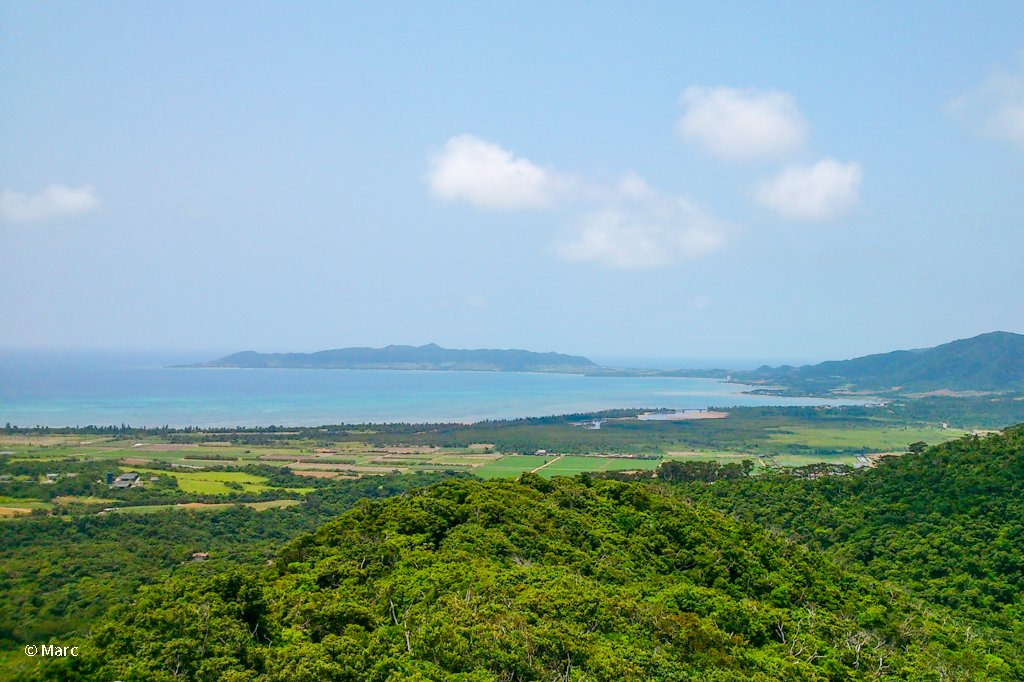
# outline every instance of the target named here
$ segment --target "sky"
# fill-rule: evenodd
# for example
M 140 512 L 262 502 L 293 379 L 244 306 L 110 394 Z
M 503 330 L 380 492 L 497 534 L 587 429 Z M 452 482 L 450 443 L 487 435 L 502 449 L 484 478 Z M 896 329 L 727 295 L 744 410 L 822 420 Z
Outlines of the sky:
M 809 362 L 934 345 L 995 330 L 1024 332 L 1024 3 L 291 3 L 7 2 L 0 4 L 0 348 L 11 350 L 312 351 L 338 347 L 436 343 L 446 347 L 551 350 L 599 358 L 684 359 L 691 363 Z

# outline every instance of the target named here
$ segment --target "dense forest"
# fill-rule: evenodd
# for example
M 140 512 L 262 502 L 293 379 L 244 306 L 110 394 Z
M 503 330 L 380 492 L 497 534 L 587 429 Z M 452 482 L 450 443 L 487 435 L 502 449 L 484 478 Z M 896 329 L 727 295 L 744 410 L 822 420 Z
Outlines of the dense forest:
M 462 476 L 391 476 L 323 485 L 300 507 L 260 511 L 239 507 L 220 512 L 37 518 L 0 524 L 5 646 L 52 640 L 81 646 L 78 659 L 39 659 L 7 669 L 18 680 L 242 680 L 253 682 L 400 680 L 707 680 L 924 681 L 1024 680 L 1024 508 L 1024 426 L 983 438 L 973 436 L 883 460 L 876 469 L 856 470 L 831 464 L 753 475 L 751 464 L 665 461 L 657 471 L 545 480 L 531 474 L 484 483 Z M 196 550 L 210 553 L 208 562 L 187 561 Z
M 726 485 L 689 485 L 681 492 L 689 498 L 718 508 L 735 518 L 756 523 L 830 554 L 839 563 L 901 586 L 916 596 L 965 614 L 998 630 L 1024 652 L 1024 427 L 1015 427 L 1001 435 L 984 438 L 970 437 L 938 446 L 921 453 L 887 459 L 879 469 L 852 476 L 801 477 L 800 471 L 739 478 Z
M 49 680 L 405 680 L 831 680 L 1024 680 L 1021 652 L 1021 482 L 1024 475 L 1024 429 L 1014 429 L 1001 436 L 970 438 L 886 462 L 867 474 L 836 470 L 750 478 L 741 466 L 719 476 L 708 465 L 666 466 L 652 482 L 560 478 L 549 482 L 533 475 L 484 483 L 459 478 L 383 500 L 358 502 L 354 509 L 284 546 L 271 566 L 244 568 L 208 575 L 184 574 L 142 590 L 132 602 L 116 606 L 91 632 L 78 659 L 50 660 L 34 674 Z
M 68 516 L 42 516 L 0 523 L 0 610 L 5 616 L 0 623 L 0 650 L 87 632 L 93 620 L 113 605 L 131 600 L 137 588 L 180 573 L 189 577 L 214 574 L 235 566 L 263 566 L 284 543 L 346 511 L 359 499 L 383 498 L 445 479 L 448 475 L 426 474 L 378 477 L 331 483 L 307 495 L 304 506 L 260 511 L 237 505 L 222 511 L 171 510 L 148 514 L 115 513 Z M 209 561 L 195 563 L 188 561 L 194 551 L 209 553 Z M 132 490 L 121 493 L 128 496 L 150 495 L 154 493 Z M 51 494 L 54 486 L 34 486 Z

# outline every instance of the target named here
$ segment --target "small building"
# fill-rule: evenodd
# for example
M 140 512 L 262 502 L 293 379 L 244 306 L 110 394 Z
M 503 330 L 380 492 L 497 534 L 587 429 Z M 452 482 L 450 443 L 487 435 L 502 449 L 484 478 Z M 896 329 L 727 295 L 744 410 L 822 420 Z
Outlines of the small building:
M 114 488 L 123 489 L 129 488 L 133 484 L 129 481 L 125 480 L 117 480 L 112 483 L 110 487 Z
M 545 456 L 549 453 L 547 451 L 543 449 L 538 449 L 534 454 L 538 456 Z
M 159 480 L 159 478 L 155 476 L 149 478 L 150 482 L 158 482 Z
M 49 480 L 56 480 L 60 477 L 58 473 L 47 473 L 45 477 Z
M 196 552 L 191 555 L 191 561 L 195 562 L 208 560 L 209 556 L 207 552 Z
M 126 473 L 122 473 L 119 477 L 118 475 L 118 480 L 133 482 L 139 478 L 139 474 L 132 472 L 128 472 Z

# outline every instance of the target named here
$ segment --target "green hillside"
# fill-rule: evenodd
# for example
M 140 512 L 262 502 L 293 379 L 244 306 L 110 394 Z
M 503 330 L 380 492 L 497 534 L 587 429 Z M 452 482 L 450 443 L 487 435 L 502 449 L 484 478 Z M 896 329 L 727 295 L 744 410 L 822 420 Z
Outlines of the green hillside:
M 1024 392 L 1024 335 L 1001 332 L 993 332 L 923 350 L 898 351 L 841 361 L 833 361 L 798 368 L 786 366 L 775 368 L 763 367 L 755 371 L 734 374 L 734 378 L 744 381 L 778 384 L 798 392 L 819 395 L 841 388 L 863 391 L 892 392 L 904 394 L 937 391 Z
M 528 474 L 519 481 L 452 481 L 382 502 L 367 502 L 283 549 L 273 569 L 235 570 L 212 577 L 176 580 L 143 591 L 133 604 L 117 608 L 93 629 L 78 659 L 48 661 L 39 676 L 52 680 L 220 680 L 229 681 L 428 680 L 486 681 L 509 680 L 669 680 L 690 682 L 904 680 L 1020 680 L 1018 664 L 982 629 L 973 629 L 955 613 L 906 597 L 903 591 L 838 567 L 823 555 L 641 483 L 563 478 L 550 482 Z
M 876 578 L 900 583 L 915 595 L 998 627 L 1024 651 L 1024 438 L 1024 427 L 1020 426 L 986 438 L 968 437 L 931 448 L 921 454 L 886 459 L 878 468 L 855 476 L 802 479 L 799 475 L 784 474 L 731 481 L 727 486 L 689 486 L 686 494 L 699 502 L 713 505 L 736 518 L 766 526 L 829 553 L 846 566 L 858 566 Z
M 348 348 L 309 353 L 259 353 L 251 351 L 237 353 L 200 365 L 205 367 L 334 369 L 398 369 L 500 371 L 518 372 L 541 371 L 580 371 L 597 366 L 587 358 L 550 352 L 540 353 L 521 350 L 459 350 L 442 348 L 433 343 L 419 347 L 392 345 L 382 348 Z

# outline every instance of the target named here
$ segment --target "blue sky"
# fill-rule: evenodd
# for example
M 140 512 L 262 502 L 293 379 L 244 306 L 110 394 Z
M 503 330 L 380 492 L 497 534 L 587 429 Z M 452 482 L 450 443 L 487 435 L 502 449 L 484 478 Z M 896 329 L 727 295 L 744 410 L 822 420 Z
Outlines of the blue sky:
M 343 346 L 400 343 L 555 350 L 599 357 L 812 361 L 935 344 L 997 329 L 1024 331 L 1024 3 L 716 3 L 354 4 L 7 2 L 0 9 L 0 346 L 14 348 L 310 351 Z

